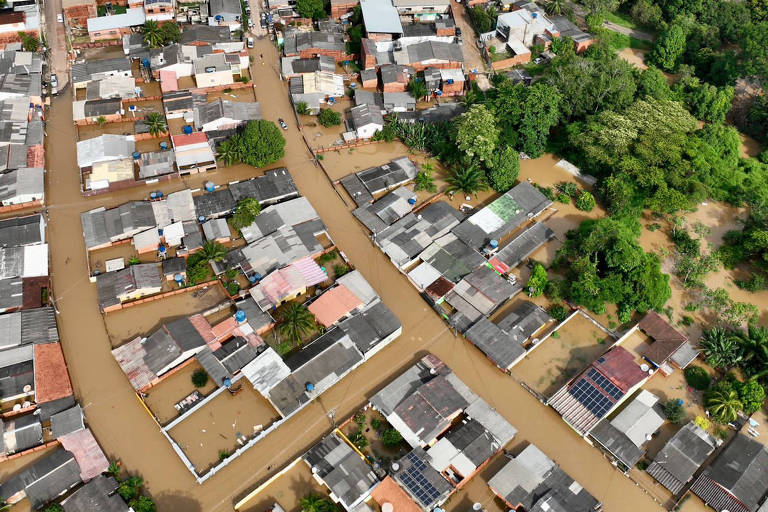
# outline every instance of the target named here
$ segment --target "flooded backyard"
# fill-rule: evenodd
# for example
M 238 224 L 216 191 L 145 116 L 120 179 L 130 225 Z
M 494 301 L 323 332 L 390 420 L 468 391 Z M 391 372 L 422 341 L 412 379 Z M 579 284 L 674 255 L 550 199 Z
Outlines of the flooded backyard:
M 179 416 L 179 411 L 174 406 L 183 399 L 196 391 L 203 397 L 207 396 L 217 388 L 216 384 L 209 378 L 205 386 L 197 388 L 192 382 L 192 375 L 196 372 L 204 370 L 197 360 L 193 359 L 181 369 L 172 375 L 164 378 L 160 383 L 145 391 L 144 402 L 163 426 Z

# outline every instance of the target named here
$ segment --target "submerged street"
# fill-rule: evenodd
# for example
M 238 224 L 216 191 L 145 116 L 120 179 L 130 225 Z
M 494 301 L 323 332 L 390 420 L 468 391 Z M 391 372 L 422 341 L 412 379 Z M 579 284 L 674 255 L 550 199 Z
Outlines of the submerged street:
M 233 503 L 325 435 L 333 427 L 329 415 L 341 422 L 395 375 L 429 351 L 441 358 L 468 386 L 506 417 L 520 431 L 512 444 L 535 443 L 604 504 L 604 511 L 656 511 L 660 505 L 602 458 L 600 452 L 581 440 L 557 415 L 490 363 L 480 352 L 448 330 L 446 324 L 427 306 L 416 290 L 372 243 L 319 167 L 315 166 L 296 123 L 284 83 L 279 79 L 277 51 L 269 38 L 261 37 L 251 52 L 256 94 L 264 119 L 275 121 L 279 116 L 287 121 L 285 158 L 272 167 L 288 167 L 301 193 L 313 204 L 339 248 L 344 251 L 403 324 L 403 335 L 203 485 L 198 485 L 137 399 L 130 384 L 110 353 L 111 345 L 97 302 L 96 286 L 89 282 L 80 213 L 101 206 L 112 207 L 130 200 L 146 199 L 152 189 L 168 193 L 188 187 L 197 189 L 208 179 L 220 184 L 261 174 L 263 170 L 241 165 L 169 182 L 86 198 L 81 197 L 76 160 L 76 130 L 72 122 L 72 103 L 69 91 L 54 99 L 47 121 L 46 147 L 48 166 L 46 198 L 50 216 L 48 239 L 50 246 L 53 290 L 59 313 L 59 327 L 72 382 L 91 428 L 110 459 L 120 459 L 125 467 L 143 478 L 160 511 L 208 512 L 232 510 Z M 136 307 L 157 323 L 164 319 L 163 300 Z M 356 170 L 356 154 L 345 155 L 346 172 Z M 523 167 L 537 165 L 535 161 L 523 161 Z M 289 510 L 298 504 L 282 503 Z M 382 155 L 381 164 L 389 160 L 389 155 Z

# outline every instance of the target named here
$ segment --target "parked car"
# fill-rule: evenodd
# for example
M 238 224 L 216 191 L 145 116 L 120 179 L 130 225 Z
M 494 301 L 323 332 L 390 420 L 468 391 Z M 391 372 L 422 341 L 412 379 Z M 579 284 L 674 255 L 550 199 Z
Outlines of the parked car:
M 282 118 L 278 118 L 278 122 L 282 128 L 282 129 L 287 130 L 288 127 L 284 120 Z
M 266 29 L 267 27 L 266 18 L 264 17 L 262 17 L 260 21 L 260 25 L 262 29 Z
M 455 29 L 455 34 L 460 37 L 462 34 L 461 28 L 457 27 Z
M 248 23 L 248 28 L 251 29 L 254 27 L 254 23 L 252 19 L 249 18 Z
M 57 20 L 59 23 L 63 23 L 64 21 L 63 16 L 60 12 L 58 15 L 57 13 Z
M 57 76 L 56 74 L 51 74 L 50 77 L 51 88 L 56 88 L 58 87 L 58 83 Z
M 251 10 L 250 6 L 246 6 L 245 11 L 246 9 L 246 13 L 249 17 L 251 14 Z
M 252 37 L 248 37 L 247 42 L 247 48 L 252 49 L 254 46 L 254 40 Z

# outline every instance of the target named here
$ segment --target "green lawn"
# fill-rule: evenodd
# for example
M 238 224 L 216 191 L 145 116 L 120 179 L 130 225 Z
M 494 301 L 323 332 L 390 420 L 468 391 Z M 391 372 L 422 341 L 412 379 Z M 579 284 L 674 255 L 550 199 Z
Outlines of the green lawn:
M 615 13 L 609 13 L 605 15 L 605 20 L 631 29 L 641 29 L 632 18 L 628 14 L 621 12 L 617 12 Z
M 604 28 L 600 28 L 596 34 L 601 40 L 605 40 L 610 47 L 617 51 L 627 48 L 649 51 L 653 47 L 653 43 L 639 39 Z

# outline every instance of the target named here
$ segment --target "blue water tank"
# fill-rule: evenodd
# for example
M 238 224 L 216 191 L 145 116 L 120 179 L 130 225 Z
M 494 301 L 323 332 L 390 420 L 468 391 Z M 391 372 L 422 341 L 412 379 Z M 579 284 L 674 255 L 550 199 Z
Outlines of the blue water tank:
M 199 216 L 198 218 L 198 222 L 202 223 L 205 222 L 206 218 L 205 216 Z
M 231 380 L 229 377 L 225 377 L 223 380 L 223 385 L 228 388 L 231 386 Z
M 254 275 L 250 276 L 249 275 L 248 279 L 251 284 L 254 284 L 256 281 L 256 276 Z
M 408 199 L 408 203 L 411 205 L 415 205 L 416 203 L 416 198 L 411 197 L 411 198 Z
M 164 232 L 162 228 L 158 228 L 158 235 L 162 237 Z
M 307 392 L 311 392 L 313 391 L 315 387 L 313 383 L 309 382 L 308 382 L 305 384 L 305 388 Z
M 436 93 L 437 96 L 442 96 L 442 94 L 443 94 L 441 90 L 437 90 Z
M 223 16 L 221 15 L 216 15 L 215 18 L 215 20 L 219 22 L 223 20 Z
M 147 68 L 151 67 L 150 66 L 150 60 L 147 58 L 143 58 L 142 61 L 142 65 Z
M 215 189 L 215 185 L 213 182 L 209 181 L 207 181 L 204 186 L 205 186 L 205 190 L 208 192 L 213 192 Z
M 151 192 L 150 194 L 150 198 L 152 199 L 156 199 L 157 197 L 157 193 L 155 192 Z
M 254 278 L 258 281 L 262 279 L 262 275 L 259 273 L 255 273 L 254 276 Z
M 193 127 L 189 125 L 185 125 L 183 129 L 184 134 L 189 134 L 193 133 Z
M 141 156 L 140 152 L 136 151 L 135 150 L 132 154 L 134 160 L 139 160 Z
M 160 142 L 160 146 L 161 150 L 167 150 L 168 148 L 168 143 L 164 141 L 162 142 Z
M 175 282 L 180 284 L 183 280 L 183 276 L 179 273 L 174 274 L 174 278 Z
M 531 13 L 532 17 L 532 18 L 536 19 L 538 17 L 538 13 L 534 12 Z
M 159 248 L 159 252 L 161 253 L 165 253 L 167 249 L 166 248 L 164 245 L 161 245 Z
M 237 321 L 237 322 L 241 323 L 245 321 L 246 319 L 246 313 L 242 310 L 237 310 L 236 313 L 235 317 Z
M 498 241 L 494 239 L 490 240 L 490 246 L 493 248 L 497 248 L 498 246 Z
M 157 196 L 158 198 L 162 198 L 164 194 L 163 193 L 162 191 L 157 191 Z
M 129 107 L 129 111 L 134 112 L 136 111 L 136 105 L 130 105 Z

